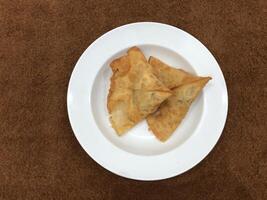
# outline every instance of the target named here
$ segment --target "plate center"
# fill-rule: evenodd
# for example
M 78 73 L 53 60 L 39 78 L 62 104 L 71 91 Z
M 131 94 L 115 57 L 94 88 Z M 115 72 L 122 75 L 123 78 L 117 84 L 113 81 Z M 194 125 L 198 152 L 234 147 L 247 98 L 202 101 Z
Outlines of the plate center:
M 152 132 L 148 130 L 148 127 L 145 120 L 142 121 L 122 136 L 117 136 L 109 121 L 109 115 L 107 109 L 107 97 L 110 85 L 110 79 L 112 72 L 109 65 L 112 60 L 125 54 L 128 48 L 113 55 L 101 68 L 98 73 L 94 82 L 91 97 L 91 105 L 94 118 L 97 125 L 101 132 L 105 137 L 109 141 L 122 150 L 135 154 L 142 155 L 156 155 L 165 153 L 179 147 L 183 143 L 194 133 L 200 121 L 203 112 L 204 102 L 202 94 L 198 96 L 198 97 L 191 106 L 189 111 L 179 126 L 173 134 L 167 141 L 163 143 L 156 139 Z M 142 50 L 146 57 L 153 56 L 174 67 L 183 69 L 191 73 L 195 74 L 194 68 L 180 55 L 173 51 L 164 47 L 152 45 L 137 45 Z

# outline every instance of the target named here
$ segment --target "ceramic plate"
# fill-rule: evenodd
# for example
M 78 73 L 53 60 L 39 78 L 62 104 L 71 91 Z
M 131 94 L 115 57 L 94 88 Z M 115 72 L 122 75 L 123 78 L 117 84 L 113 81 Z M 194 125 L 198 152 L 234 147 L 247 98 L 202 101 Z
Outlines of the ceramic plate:
M 190 34 L 180 29 L 166 24 L 145 22 L 125 25 L 114 29 L 104 34 L 90 45 L 79 59 L 72 73 L 69 84 L 67 98 L 68 115 L 74 134 L 84 150 L 98 163 L 106 169 L 120 176 L 140 180 L 160 180 L 178 175 L 190 169 L 200 162 L 212 150 L 222 133 L 227 116 L 228 100 L 226 84 L 221 69 L 213 56 L 204 45 Z M 144 53 L 147 58 L 152 55 L 159 58 L 170 65 L 178 67 L 200 76 L 211 76 L 212 78 L 192 105 L 188 113 L 180 125 L 167 142 L 163 143 L 157 140 L 149 130 L 145 121 L 141 122 L 121 137 L 117 136 L 110 124 L 107 108 L 107 97 L 111 72 L 109 65 L 112 60 L 126 53 L 127 49 L 133 46 L 138 46 Z

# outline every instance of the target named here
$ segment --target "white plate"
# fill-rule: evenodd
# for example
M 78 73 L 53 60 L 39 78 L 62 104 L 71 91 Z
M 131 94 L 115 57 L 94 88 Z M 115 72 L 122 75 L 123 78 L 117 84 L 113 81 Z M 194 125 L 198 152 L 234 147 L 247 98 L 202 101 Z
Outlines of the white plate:
M 77 62 L 70 79 L 67 97 L 68 112 L 71 125 L 76 137 L 83 148 L 95 161 L 108 170 L 123 177 L 140 180 L 160 180 L 178 175 L 188 170 L 200 162 L 213 148 L 221 135 L 226 120 L 228 105 L 227 89 L 224 78 L 219 66 L 215 59 L 205 46 L 195 38 L 182 30 L 172 26 L 158 23 L 145 22 L 125 25 L 112 30 L 100 37 L 88 47 Z M 209 76 L 213 78 L 206 86 L 198 98 L 191 107 L 189 112 L 171 138 L 165 143 L 159 142 L 148 129 L 146 122 L 142 122 L 121 137 L 117 136 L 109 123 L 106 102 L 109 86 L 109 79 L 111 75 L 109 64 L 113 59 L 124 54 L 131 46 L 139 46 L 147 57 L 152 55 L 161 59 L 170 65 L 179 67 L 201 76 Z

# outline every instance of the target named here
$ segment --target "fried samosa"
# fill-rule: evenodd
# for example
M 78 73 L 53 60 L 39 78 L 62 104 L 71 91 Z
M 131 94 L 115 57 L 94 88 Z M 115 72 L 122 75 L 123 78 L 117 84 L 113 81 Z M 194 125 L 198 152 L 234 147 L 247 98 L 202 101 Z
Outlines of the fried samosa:
M 107 106 L 110 116 L 110 120 L 113 127 L 119 136 L 124 133 L 150 114 L 156 111 L 156 110 L 162 102 L 172 95 L 171 91 L 153 74 L 153 68 L 147 61 L 141 50 L 136 47 L 132 47 L 127 51 L 127 55 L 121 57 L 113 61 L 110 65 L 113 72 L 111 79 L 111 84 L 108 96 Z
M 147 121 L 149 128 L 160 141 L 166 141 L 180 124 L 182 120 L 186 115 L 192 103 L 201 91 L 205 84 L 212 78 L 208 77 L 199 77 L 188 73 L 181 69 L 177 69 L 170 66 L 166 64 L 158 59 L 154 57 L 150 57 L 149 62 L 153 68 L 153 72 L 168 88 L 172 89 L 173 95 L 163 102 L 159 108 L 158 111 L 152 114 L 147 117 Z

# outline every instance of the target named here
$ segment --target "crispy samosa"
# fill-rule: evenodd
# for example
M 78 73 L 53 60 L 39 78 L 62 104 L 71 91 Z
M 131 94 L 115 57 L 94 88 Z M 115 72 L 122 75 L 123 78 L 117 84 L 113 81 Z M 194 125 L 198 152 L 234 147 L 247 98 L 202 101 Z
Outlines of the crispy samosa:
M 174 68 L 156 58 L 151 56 L 149 59 L 149 62 L 153 68 L 153 72 L 168 88 L 172 89 L 174 95 L 168 98 L 159 108 L 157 112 L 152 114 L 147 117 L 147 120 L 149 127 L 158 139 L 162 141 L 166 141 L 171 135 L 179 125 L 182 120 L 185 116 L 191 104 L 208 81 L 211 77 L 199 77 L 191 74 L 181 69 Z
M 153 70 L 143 54 L 136 46 L 128 50 L 127 55 L 121 57 L 113 61 L 110 65 L 113 72 L 111 79 L 111 84 L 108 96 L 108 101 L 107 105 L 110 116 L 110 120 L 113 128 L 114 128 L 118 135 L 121 135 L 152 113 L 158 108 L 160 104 L 172 94 L 170 90 L 153 74 Z

